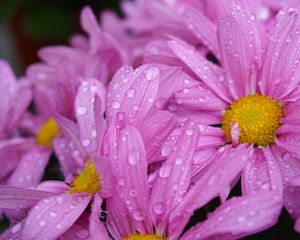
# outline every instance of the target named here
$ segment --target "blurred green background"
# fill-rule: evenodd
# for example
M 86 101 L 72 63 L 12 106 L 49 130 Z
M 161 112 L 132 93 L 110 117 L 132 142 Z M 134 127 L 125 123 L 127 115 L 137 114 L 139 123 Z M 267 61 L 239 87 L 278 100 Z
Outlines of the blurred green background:
M 30 63 L 38 61 L 36 54 L 37 50 L 43 46 L 55 44 L 66 44 L 72 34 L 76 33 L 81 31 L 79 21 L 80 10 L 87 5 L 91 6 L 97 15 L 104 9 L 111 9 L 119 12 L 119 7 L 118 0 L 45 0 L 41 1 L 35 0 L 0 0 L 0 57 L 10 61 L 18 75 L 22 74 L 24 70 Z

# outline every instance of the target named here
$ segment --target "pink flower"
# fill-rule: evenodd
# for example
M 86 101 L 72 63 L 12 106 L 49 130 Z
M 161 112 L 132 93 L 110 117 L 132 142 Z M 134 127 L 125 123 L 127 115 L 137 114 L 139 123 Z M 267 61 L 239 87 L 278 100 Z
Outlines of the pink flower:
M 180 236 L 184 228 L 194 211 L 202 207 L 220 194 L 235 180 L 247 161 L 236 158 L 248 151 L 245 146 L 240 146 L 236 149 L 225 148 L 223 152 L 219 152 L 215 157 L 214 164 L 210 165 L 195 184 L 191 186 L 192 163 L 199 136 L 198 126 L 193 121 L 187 121 L 181 129 L 177 142 L 168 158 L 151 174 L 147 176 L 148 163 L 142 137 L 139 131 L 134 126 L 125 126 L 119 130 L 116 142 L 119 147 L 115 169 L 117 180 L 117 185 L 114 193 L 107 201 L 108 216 L 107 227 L 114 239 L 132 240 L 137 239 L 151 239 L 155 240 L 168 239 L 204 239 L 218 237 L 229 239 L 234 239 L 260 231 L 270 226 L 276 222 L 281 206 L 281 199 L 277 192 L 267 191 L 259 194 L 233 198 L 225 202 L 209 216 L 205 222 L 200 223 Z
M 84 234 L 92 239 L 109 239 L 105 228 L 100 222 L 98 218 L 102 202 L 101 196 L 106 196 L 102 191 L 103 184 L 107 181 L 98 172 L 104 169 L 99 168 L 99 164 L 94 164 L 90 159 L 80 174 L 75 178 L 70 187 L 62 182 L 51 181 L 42 183 L 34 190 L 22 189 L 17 187 L 1 186 L 0 189 L 1 194 L 0 203 L 0 207 L 6 209 L 26 209 L 30 208 L 28 215 L 22 220 L 13 226 L 5 232 L 2 239 L 7 239 L 18 236 L 22 239 L 61 239 L 66 239 L 64 237 L 79 233 Z M 92 211 L 89 215 L 89 222 L 88 226 L 82 227 L 79 223 L 81 218 L 86 218 L 84 212 L 91 201 L 92 203 Z M 66 231 L 66 236 L 63 235 Z
M 298 199 L 299 194 L 289 182 L 294 177 L 300 175 L 299 156 L 299 134 L 297 114 L 299 110 L 299 53 L 299 13 L 292 9 L 279 12 L 277 19 L 277 23 L 269 37 L 259 30 L 256 17 L 243 1 L 235 1 L 232 13 L 222 18 L 217 28 L 218 38 L 218 47 L 222 60 L 223 68 L 215 65 L 205 59 L 192 47 L 180 40 L 169 41 L 168 45 L 181 61 L 184 67 L 188 66 L 194 77 L 201 79 L 200 85 L 178 92 L 175 96 L 175 102 L 183 109 L 186 116 L 195 117 L 202 114 L 211 116 L 206 123 L 211 124 L 221 124 L 221 129 L 209 126 L 200 128 L 205 132 L 206 138 L 199 147 L 208 146 L 213 153 L 220 145 L 230 143 L 234 151 L 237 145 L 247 146 L 249 154 L 245 153 L 239 157 L 249 158 L 248 163 L 242 173 L 242 189 L 244 195 L 261 194 L 261 192 L 273 190 L 283 194 L 283 204 L 294 218 L 298 218 L 299 214 L 297 204 L 290 199 Z M 211 160 L 210 154 L 195 173 L 195 177 Z

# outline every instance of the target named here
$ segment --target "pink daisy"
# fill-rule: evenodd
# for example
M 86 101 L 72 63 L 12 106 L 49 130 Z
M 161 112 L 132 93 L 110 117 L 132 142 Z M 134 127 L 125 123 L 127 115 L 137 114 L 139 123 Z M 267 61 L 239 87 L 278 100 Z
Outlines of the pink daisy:
M 117 186 L 112 196 L 108 199 L 107 206 L 108 212 L 107 227 L 114 239 L 130 240 L 197 239 L 219 238 L 234 239 L 260 231 L 270 226 L 276 222 L 281 205 L 281 199 L 277 192 L 267 191 L 260 194 L 233 198 L 225 202 L 209 216 L 207 220 L 200 223 L 181 235 L 185 226 L 195 210 L 200 208 L 222 192 L 230 183 L 234 182 L 239 173 L 246 163 L 245 159 L 236 158 L 246 152 L 247 148 L 243 145 L 235 149 L 226 148 L 215 156 L 214 164 L 210 165 L 194 185 L 190 186 L 192 164 L 194 153 L 199 136 L 199 127 L 191 121 L 187 121 L 181 129 L 177 142 L 168 158 L 153 174 L 147 176 L 148 161 L 142 137 L 139 131 L 133 126 L 124 126 L 120 128 L 116 140 L 119 147 L 115 169 L 117 180 Z
M 222 18 L 218 25 L 218 48 L 222 58 L 223 68 L 213 64 L 205 59 L 192 47 L 180 40 L 174 40 L 167 42 L 170 48 L 192 73 L 194 77 L 201 79 L 204 85 L 184 90 L 175 95 L 175 101 L 177 105 L 185 109 L 185 115 L 195 118 L 202 114 L 213 116 L 208 123 L 222 125 L 216 131 L 212 127 L 202 128 L 210 138 L 212 150 L 221 145 L 220 141 L 224 144 L 230 143 L 233 149 L 239 145 L 246 145 L 250 153 L 240 157 L 249 157 L 249 160 L 242 174 L 242 186 L 243 194 L 247 195 L 272 190 L 283 192 L 283 203 L 294 219 L 299 217 L 299 204 L 293 199 L 298 199 L 299 194 L 290 183 L 294 177 L 300 175 L 299 156 L 299 134 L 297 113 L 299 109 L 299 37 L 300 28 L 299 19 L 299 13 L 293 9 L 282 11 L 278 14 L 276 26 L 268 37 L 259 31 L 255 14 L 247 6 L 244 1 L 236 0 L 231 14 Z M 204 166 L 209 164 L 211 158 L 207 157 Z M 216 137 L 215 131 L 224 132 Z

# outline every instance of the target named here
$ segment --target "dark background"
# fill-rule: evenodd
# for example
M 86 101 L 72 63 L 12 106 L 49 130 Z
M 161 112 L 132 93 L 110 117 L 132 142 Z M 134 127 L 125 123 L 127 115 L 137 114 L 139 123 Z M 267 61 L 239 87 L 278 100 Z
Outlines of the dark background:
M 75 33 L 81 32 L 79 21 L 79 16 L 81 8 L 89 4 L 97 14 L 106 9 L 112 9 L 120 14 L 120 10 L 118 0 L 45 0 L 41 1 L 35 0 L 0 0 L 0 57 L 9 61 L 18 75 L 24 74 L 26 68 L 29 64 L 39 61 L 36 54 L 39 48 L 49 45 L 58 44 L 67 44 L 71 35 Z M 271 228 L 263 232 L 243 239 L 248 240 L 295 240 L 300 239 L 300 235 L 296 234 L 293 230 L 293 220 L 289 217 L 287 212 L 284 209 L 277 224 Z M 197 222 L 205 220 L 207 213 L 214 210 L 219 204 L 219 200 L 215 199 L 202 209 L 195 212 L 187 228 L 191 227 Z M 61 177 L 50 174 L 55 173 L 58 167 L 52 160 L 47 168 L 45 179 L 55 179 Z M 9 220 L 5 219 L 0 222 L 0 233 L 9 225 Z M 237 184 L 230 196 L 240 196 L 240 184 Z

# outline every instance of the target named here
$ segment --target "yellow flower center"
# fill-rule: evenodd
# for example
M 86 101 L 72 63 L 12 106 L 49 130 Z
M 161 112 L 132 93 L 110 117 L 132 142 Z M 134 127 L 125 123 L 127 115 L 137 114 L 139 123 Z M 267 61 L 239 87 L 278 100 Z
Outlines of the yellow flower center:
M 122 238 L 122 240 L 165 240 L 165 238 L 155 235 L 151 234 L 143 235 L 136 233 L 133 234 L 125 238 Z
M 47 121 L 46 121 L 40 129 L 36 136 L 36 140 L 37 144 L 48 147 L 52 147 L 52 142 L 54 138 L 60 134 L 59 129 L 59 127 L 55 120 L 52 118 L 51 118 Z
M 101 186 L 99 182 L 100 176 L 96 170 L 94 165 L 92 161 L 90 160 L 85 167 L 81 173 L 75 178 L 69 191 L 71 194 L 84 192 L 92 194 L 94 194 L 98 192 Z
M 240 131 L 239 139 L 239 143 L 246 143 L 253 144 L 259 146 L 273 145 L 276 131 L 280 126 L 279 118 L 283 117 L 282 107 L 278 101 L 271 99 L 267 96 L 257 94 L 243 97 L 237 100 L 229 106 L 224 115 L 222 122 L 222 128 L 226 135 L 228 140 L 232 140 L 231 137 L 231 123 L 237 123 Z

